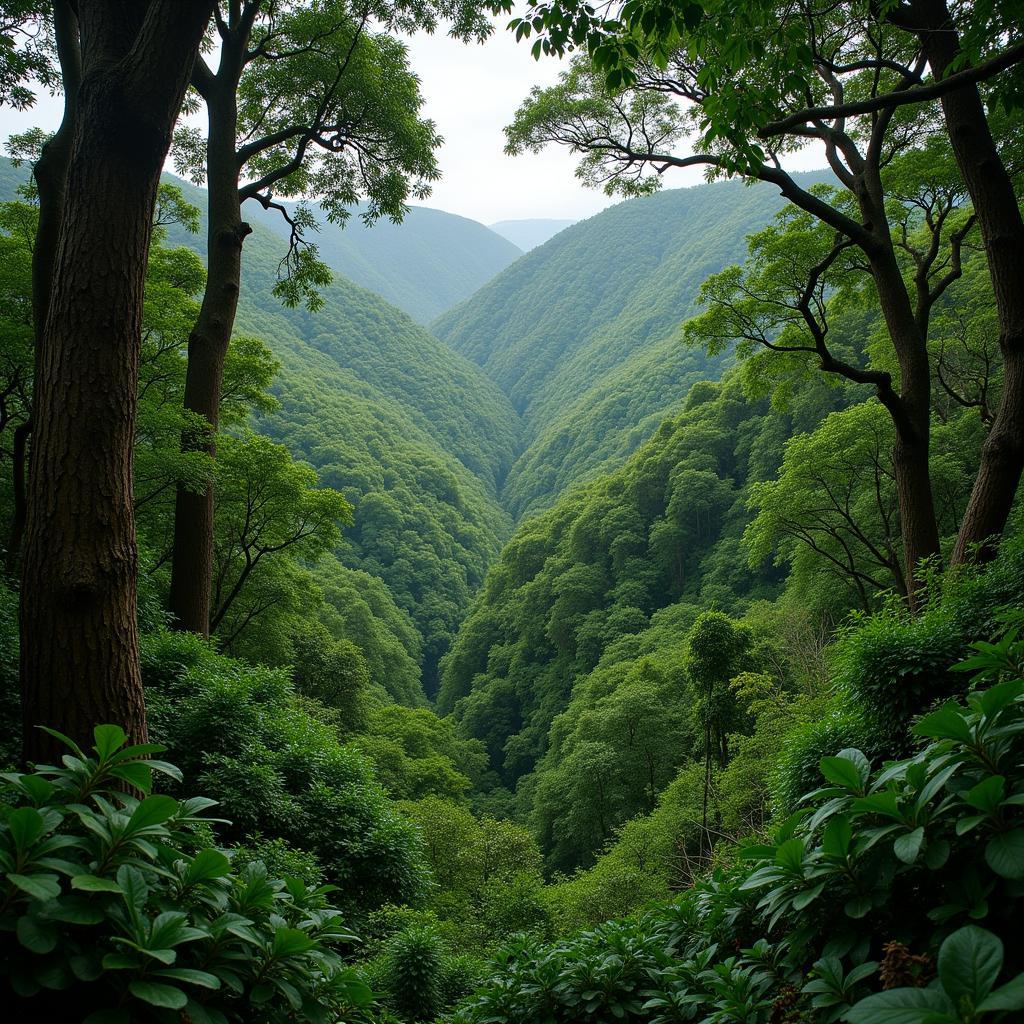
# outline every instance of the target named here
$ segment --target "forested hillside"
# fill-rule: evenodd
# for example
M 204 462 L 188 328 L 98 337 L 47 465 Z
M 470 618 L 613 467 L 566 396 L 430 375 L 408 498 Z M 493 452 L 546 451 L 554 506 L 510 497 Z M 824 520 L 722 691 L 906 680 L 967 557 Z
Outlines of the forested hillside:
M 510 475 L 503 498 L 515 517 L 548 505 L 567 486 L 621 462 L 679 404 L 694 381 L 720 374 L 723 362 L 679 345 L 678 332 L 705 277 L 743 256 L 747 234 L 768 222 L 783 203 L 775 188 L 727 182 L 669 191 L 623 203 L 565 230 L 503 272 L 471 298 L 433 323 L 436 334 L 476 363 L 503 389 L 523 418 L 528 442 Z
M 1019 1024 L 1024 1008 L 1024 507 L 1018 496 L 1024 475 L 1024 29 L 1018 0 L 824 4 L 427 0 L 356 7 L 342 0 L 21 0 L 1 5 L 0 102 L 42 122 L 8 138 L 0 175 L 0 1003 L 16 1020 L 124 1024 Z M 565 162 L 503 163 L 554 146 L 567 150 L 580 182 L 626 200 L 581 223 L 498 221 L 527 252 L 480 224 L 421 207 L 456 155 L 459 203 L 506 216 L 538 192 L 550 210 Z M 510 83 L 534 82 L 496 140 Z M 706 172 L 705 185 L 660 192 L 685 167 Z M 473 134 L 443 151 L 439 126 Z
M 261 420 L 260 428 L 318 469 L 322 484 L 340 490 L 355 505 L 355 523 L 345 531 L 337 556 L 342 565 L 382 579 L 392 597 L 416 625 L 424 684 L 431 693 L 436 687 L 436 667 L 510 527 L 496 493 L 519 447 L 519 418 L 503 394 L 474 367 L 381 298 L 338 276 L 323 292 L 323 306 L 314 313 L 304 308 L 287 309 L 271 294 L 285 242 L 258 224 L 246 242 L 247 267 L 239 306 L 238 331 L 266 339 L 283 367 L 273 388 L 281 407 Z M 186 237 L 176 239 L 201 248 L 200 235 Z M 185 191 L 201 205 L 201 191 Z
M 423 325 L 464 300 L 520 256 L 524 247 L 509 236 L 464 217 L 421 206 L 411 206 L 398 225 L 384 218 L 367 227 L 362 218 L 366 206 L 353 207 L 344 226 L 331 225 L 316 205 L 312 206 L 321 226 L 314 239 L 325 262 L 339 274 L 379 295 Z M 245 216 L 262 222 L 285 238 L 289 228 L 279 214 L 250 203 Z

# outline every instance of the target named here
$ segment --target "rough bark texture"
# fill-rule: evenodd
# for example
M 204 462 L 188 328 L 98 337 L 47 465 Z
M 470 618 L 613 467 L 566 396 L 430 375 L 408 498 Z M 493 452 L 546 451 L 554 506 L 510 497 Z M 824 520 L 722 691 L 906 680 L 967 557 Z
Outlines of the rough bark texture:
M 67 181 L 35 392 L 33 462 L 30 476 L 21 590 L 21 679 L 25 760 L 51 759 L 58 748 L 36 725 L 47 724 L 86 742 L 97 722 L 119 722 L 135 741 L 146 737 L 135 608 L 137 561 L 132 503 L 132 458 L 143 291 L 157 184 L 193 62 L 213 0 L 153 0 L 149 3 L 80 0 L 78 7 L 81 34 L 82 70 Z
M 1024 224 L 1013 185 L 992 136 L 977 86 L 969 85 L 944 94 L 941 103 L 953 151 L 976 212 L 987 257 L 998 312 L 1005 381 L 1001 399 L 982 450 L 980 466 L 958 536 L 952 561 L 991 558 L 1011 511 L 1024 466 Z M 916 0 L 910 10 L 910 26 L 917 33 L 934 76 L 941 79 L 960 52 L 960 43 L 945 0 Z
M 209 201 L 208 240 L 208 276 L 200 313 L 189 339 L 184 408 L 205 418 L 210 427 L 204 449 L 214 456 L 224 366 L 236 314 L 240 285 L 242 244 L 250 229 L 241 219 L 235 137 L 237 114 L 235 92 L 236 80 L 213 83 L 206 97 L 209 119 L 207 182 Z M 170 605 L 176 627 L 206 636 L 210 630 L 213 559 L 214 500 L 213 486 L 200 493 L 178 486 L 176 498 Z

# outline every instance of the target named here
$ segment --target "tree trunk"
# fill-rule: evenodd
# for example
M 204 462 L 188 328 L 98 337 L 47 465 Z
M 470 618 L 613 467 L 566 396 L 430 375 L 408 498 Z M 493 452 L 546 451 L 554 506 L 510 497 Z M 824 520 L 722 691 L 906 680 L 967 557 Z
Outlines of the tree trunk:
M 968 85 L 943 95 L 941 103 L 953 152 L 972 200 L 982 235 L 997 306 L 1005 379 L 1001 399 L 982 449 L 980 465 L 955 546 L 952 562 L 991 559 L 1012 508 L 1024 466 L 1024 225 L 1014 188 L 989 128 L 986 114 L 977 86 Z M 941 78 L 961 51 L 960 41 L 944 0 L 918 0 L 911 10 L 918 23 L 915 28 L 935 78 Z
M 206 98 L 209 114 L 208 161 L 208 274 L 201 310 L 189 339 L 184 408 L 203 417 L 209 425 L 208 435 L 199 442 L 199 448 L 214 457 L 224 365 L 236 315 L 240 285 L 242 245 L 251 228 L 241 220 L 235 136 L 237 119 L 235 79 L 218 80 Z M 214 496 L 212 483 L 201 494 L 179 485 L 176 498 L 170 604 L 176 628 L 207 636 L 210 632 L 213 562 Z M 196 450 L 196 439 L 186 439 L 185 444 Z
M 27 509 L 26 502 L 26 489 L 28 454 L 28 440 L 31 433 L 31 419 L 16 426 L 13 436 L 12 471 L 13 512 L 9 532 L 7 556 L 7 570 L 14 577 L 20 561 L 21 544 L 24 533 Z
M 213 0 L 154 0 L 148 3 L 79 0 L 78 9 L 81 30 L 83 71 L 38 374 L 34 383 L 34 438 L 21 588 L 21 677 L 24 759 L 52 759 L 60 747 L 36 727 L 44 723 L 87 743 L 96 724 L 116 721 L 137 741 L 146 737 L 135 608 L 137 565 L 132 498 L 132 465 L 143 293 L 157 186 L 173 128 Z
M 868 254 L 880 305 L 900 368 L 900 387 L 897 401 L 889 402 L 884 395 L 880 397 L 892 416 L 897 434 L 892 456 L 899 511 L 908 604 L 916 606 L 916 567 L 922 559 L 940 554 L 940 541 L 930 478 L 929 456 L 930 446 L 931 373 L 925 338 L 921 334 L 904 280 L 890 243 L 887 238 L 878 251 Z

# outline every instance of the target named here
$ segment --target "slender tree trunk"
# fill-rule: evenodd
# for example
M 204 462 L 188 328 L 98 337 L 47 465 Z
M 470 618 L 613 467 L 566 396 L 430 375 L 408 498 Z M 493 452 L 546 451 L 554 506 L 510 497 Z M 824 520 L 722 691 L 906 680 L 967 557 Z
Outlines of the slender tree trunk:
M 913 608 L 916 600 L 916 568 L 920 560 L 940 554 L 940 541 L 930 478 L 929 455 L 930 447 L 931 371 L 925 340 L 918 326 L 903 277 L 890 244 L 868 256 L 882 311 L 900 368 L 900 388 L 897 402 L 890 404 L 882 397 L 894 421 L 896 437 L 892 455 L 906 574 L 907 598 Z
M 235 81 L 218 81 L 206 98 L 209 114 L 208 161 L 208 276 L 200 313 L 189 339 L 184 408 L 203 417 L 209 426 L 208 436 L 199 441 L 199 448 L 214 457 L 224 366 L 235 319 L 240 287 L 242 244 L 251 228 L 241 220 L 235 138 L 237 118 Z M 176 498 L 170 604 L 176 627 L 206 636 L 211 630 L 211 588 L 213 571 L 214 487 L 211 483 L 199 494 L 179 485 Z M 186 444 L 196 448 L 196 439 L 186 439 Z
M 79 0 L 83 66 L 68 174 L 35 392 L 33 462 L 30 476 L 21 591 L 21 682 L 25 760 L 51 759 L 59 747 L 36 727 L 44 723 L 86 743 L 96 723 L 117 721 L 135 741 L 147 736 L 136 623 L 137 556 L 132 505 L 132 463 L 143 292 L 157 186 L 173 128 L 213 0 L 153 0 L 149 3 Z
M 953 152 L 976 211 L 987 258 L 999 317 L 1000 345 L 1004 363 L 1004 384 L 1002 396 L 982 449 L 980 466 L 957 539 L 952 562 L 957 563 L 972 559 L 989 560 L 997 551 L 993 540 L 1001 535 L 1013 505 L 1024 466 L 1024 222 L 1012 182 L 991 133 L 978 87 L 971 84 L 943 95 L 941 103 Z M 960 42 L 945 0 L 916 0 L 911 9 L 916 31 L 934 76 L 941 79 L 961 52 Z

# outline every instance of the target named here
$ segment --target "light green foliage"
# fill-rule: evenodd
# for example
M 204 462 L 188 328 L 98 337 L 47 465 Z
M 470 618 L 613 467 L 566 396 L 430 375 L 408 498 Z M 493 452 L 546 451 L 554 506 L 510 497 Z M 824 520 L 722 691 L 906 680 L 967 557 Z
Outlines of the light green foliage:
M 0 869 L 3 873 L 2 957 L 7 1006 L 13 1012 L 90 1022 L 166 1022 L 185 1016 L 196 1022 L 287 1021 L 298 1011 L 308 1020 L 346 1014 L 370 1002 L 370 992 L 343 959 L 341 949 L 356 938 L 341 926 L 341 914 L 328 903 L 329 888 L 310 888 L 297 879 L 275 880 L 261 862 L 234 866 L 225 852 L 203 841 L 212 800 L 196 797 L 180 800 L 152 793 L 154 772 L 181 781 L 177 767 L 150 758 L 164 749 L 157 744 L 129 747 L 119 726 L 97 726 L 93 750 L 88 754 L 72 743 L 63 768 L 40 766 L 32 774 L 4 776 L 0 821 Z
M 288 629 L 275 621 L 290 613 L 306 611 L 300 603 L 312 584 L 301 568 L 301 562 L 313 563 L 335 547 L 340 538 L 340 527 L 352 523 L 352 507 L 338 491 L 318 486 L 317 473 L 311 466 L 294 460 L 288 449 L 251 430 L 244 430 L 237 435 L 223 435 L 218 446 L 215 500 L 214 563 L 211 628 L 228 650 L 238 646 L 255 622 L 259 625 L 258 648 L 267 662 L 281 661 L 274 654 L 274 633 Z
M 385 704 L 374 707 L 354 744 L 373 761 L 377 778 L 394 799 L 419 800 L 432 795 L 459 805 L 466 803 L 469 790 L 481 788 L 487 768 L 486 753 L 480 741 L 459 737 L 451 719 L 437 717 L 432 711 L 424 708 L 411 709 L 397 704 Z
M 328 882 L 344 886 L 339 898 L 350 913 L 362 913 L 387 901 L 417 901 L 425 886 L 419 840 L 386 799 L 367 760 L 353 748 L 341 745 L 334 730 L 311 716 L 297 701 L 288 673 L 225 658 L 194 636 L 162 632 L 144 639 L 143 657 L 151 733 L 166 744 L 183 772 L 185 789 L 200 786 L 218 800 L 233 824 L 224 833 L 230 840 L 279 839 L 316 857 Z
M 336 712 L 334 720 L 343 735 L 365 730 L 369 682 L 369 672 L 360 648 L 347 639 L 336 640 L 322 624 L 315 622 L 292 638 L 292 675 L 297 691 L 320 702 Z
M 562 827 L 572 851 L 560 865 L 572 868 L 582 851 L 593 852 L 629 817 L 654 806 L 643 752 L 625 753 L 628 732 L 620 728 L 629 690 L 623 690 L 620 709 L 608 695 L 626 680 L 637 682 L 644 674 L 638 663 L 648 654 L 664 681 L 682 668 L 683 642 L 701 607 L 716 603 L 725 611 L 737 610 L 743 601 L 777 593 L 774 572 L 753 573 L 742 567 L 741 535 L 747 520 L 744 497 L 750 484 L 770 477 L 777 470 L 779 445 L 792 431 L 814 424 L 843 394 L 812 383 L 787 411 L 771 411 L 764 400 L 747 400 L 740 379 L 733 373 L 720 385 L 702 385 L 691 393 L 685 412 L 662 427 L 620 471 L 562 499 L 553 509 L 523 524 L 503 552 L 445 663 L 439 709 L 453 712 L 467 734 L 482 739 L 504 784 L 512 786 L 573 731 L 584 701 L 607 699 L 608 734 L 616 737 L 613 747 L 599 740 L 594 727 L 579 729 L 584 745 L 566 747 L 577 763 L 535 790 L 548 804 L 547 821 L 572 814 L 570 792 L 576 787 L 588 810 L 579 809 L 579 830 L 567 820 Z M 675 761 L 659 761 L 653 789 L 663 788 L 691 748 L 678 744 Z M 603 799 L 594 779 L 628 779 L 629 797 Z M 577 712 L 555 731 L 551 724 L 579 693 Z M 520 799 L 524 813 L 534 804 L 534 786 L 523 784 Z M 665 731 L 670 738 L 689 733 L 670 716 Z M 690 704 L 684 683 L 677 682 L 678 704 Z M 545 773 L 562 757 L 558 751 L 545 761 Z M 545 847 L 555 837 L 545 832 Z
M 748 504 L 757 513 L 743 535 L 753 566 L 774 555 L 777 563 L 790 564 L 790 586 L 795 590 L 824 589 L 838 581 L 862 610 L 868 611 L 877 605 L 880 593 L 890 590 L 903 597 L 907 590 L 900 542 L 898 509 L 891 457 L 894 435 L 890 416 L 873 400 L 830 415 L 815 432 L 795 436 L 787 442 L 782 466 L 776 478 L 756 484 L 751 491 Z M 961 414 L 935 428 L 933 440 L 932 477 L 941 534 L 951 542 L 968 496 L 971 468 L 976 462 L 981 440 L 977 416 Z
M 466 951 L 479 951 L 516 932 L 526 930 L 545 932 L 548 918 L 543 903 L 540 849 L 530 831 L 518 824 L 487 818 L 475 818 L 469 810 L 433 796 L 414 802 L 403 802 L 400 807 L 421 833 L 426 857 L 438 887 L 428 904 L 440 920 L 445 922 L 452 944 Z

